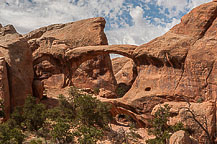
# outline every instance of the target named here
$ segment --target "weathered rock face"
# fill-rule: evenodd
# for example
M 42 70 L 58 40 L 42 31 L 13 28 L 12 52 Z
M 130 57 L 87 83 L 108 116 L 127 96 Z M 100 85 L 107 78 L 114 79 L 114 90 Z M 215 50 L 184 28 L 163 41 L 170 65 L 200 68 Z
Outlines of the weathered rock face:
M 5 59 L 2 57 L 0 57 L 0 89 L 1 87 L 0 94 L 0 99 L 3 99 L 4 103 L 5 114 L 6 114 L 5 118 L 7 119 L 9 118 L 10 110 L 10 95 L 8 81 L 7 69 Z
M 122 83 L 128 85 L 126 86 L 131 86 L 133 83 L 137 75 L 136 65 L 135 64 L 132 59 L 130 59 L 126 57 L 121 57 L 113 59 L 112 60 L 112 67 L 117 83 L 118 84 Z
M 181 130 L 176 132 L 170 137 L 169 144 L 198 144 L 198 142 L 194 139 L 190 137 L 189 136 L 185 131 Z
M 43 98 L 44 85 L 43 84 L 40 80 L 34 80 L 33 83 L 33 95 L 38 98 L 41 99 Z
M 12 25 L 10 25 L 0 28 L 0 56 L 4 58 L 7 64 L 8 72 L 9 87 L 10 93 L 10 104 L 12 108 L 16 107 L 16 106 L 24 104 L 24 101 L 27 95 L 32 95 L 32 87 L 33 75 L 32 54 L 31 49 L 29 49 L 28 44 L 25 38 L 18 34 L 15 29 Z
M 183 18 L 183 23 L 187 23 L 187 21 L 191 21 L 194 22 L 194 25 L 189 22 L 191 26 L 197 29 L 192 32 L 188 29 L 186 29 L 186 34 L 189 30 L 192 33 L 195 33 L 193 36 L 198 36 L 197 40 L 194 44 L 188 51 L 188 53 L 184 67 L 183 75 L 182 76 L 175 92 L 178 95 L 183 95 L 194 98 L 197 97 L 204 97 L 208 100 L 211 99 L 216 98 L 217 94 L 216 92 L 217 88 L 216 86 L 217 80 L 215 76 L 217 67 L 216 63 L 217 59 L 217 51 L 216 47 L 217 43 L 217 4 L 216 2 L 210 2 L 212 3 L 205 4 L 195 9 L 188 15 Z M 189 24 L 186 24 L 185 28 L 191 28 L 186 26 Z M 178 28 L 174 27 L 174 31 Z
M 111 67 L 111 63 L 110 58 L 108 54 L 101 55 L 93 59 L 95 60 L 89 60 L 84 63 L 77 68 L 76 64 L 66 58 L 67 51 L 71 50 L 77 47 L 93 45 L 107 45 L 107 39 L 103 31 L 105 24 L 105 20 L 102 18 L 93 18 L 91 19 L 83 20 L 76 22 L 64 24 L 59 24 L 41 28 L 37 30 L 31 32 L 24 36 L 30 41 L 28 41 L 33 51 L 34 64 L 35 78 L 44 81 L 45 86 L 50 87 L 55 87 L 59 88 L 71 85 L 84 88 L 86 87 L 93 88 L 98 87 L 102 87 L 110 90 L 114 90 L 116 82 L 113 75 Z M 54 82 L 58 81 L 58 85 Z
M 116 93 L 115 93 L 111 91 L 103 89 L 105 88 L 100 88 L 102 89 L 99 89 L 99 94 L 98 95 L 99 97 L 108 98 L 117 98 L 117 97 Z
M 217 60 L 217 30 L 216 32 L 217 24 L 217 2 L 209 2 L 211 3 L 204 4 L 194 9 L 188 14 L 183 17 L 181 23 L 172 28 L 171 30 L 162 36 L 157 38 L 146 44 L 140 46 L 134 50 L 133 57 L 137 67 L 138 75 L 132 87 L 124 97 L 120 99 L 117 99 L 118 103 L 122 103 L 122 105 L 126 105 L 138 113 L 150 113 L 153 107 L 157 104 L 162 102 L 174 100 L 175 101 L 184 101 L 184 97 L 191 101 L 195 101 L 200 98 L 204 98 L 207 100 L 216 98 L 217 84 L 216 74 L 217 66 L 216 62 Z
M 173 125 L 179 122 L 181 122 L 183 123 L 185 127 L 190 128 L 193 132 L 194 130 L 193 137 L 198 139 L 200 143 L 205 143 L 205 139 L 206 135 L 205 133 L 195 120 L 191 117 L 193 117 L 191 113 L 188 110 L 192 111 L 198 121 L 206 128 L 205 123 L 206 122 L 208 127 L 208 131 L 212 138 L 213 136 L 214 138 L 216 126 L 216 103 L 213 101 L 207 101 L 209 102 L 197 103 L 190 103 L 190 105 L 186 102 L 166 102 L 162 104 L 157 105 L 153 108 L 152 115 L 154 115 L 159 108 L 164 106 L 165 105 L 169 105 L 167 106 L 171 107 L 170 112 L 172 113 L 173 117 L 171 117 L 168 123 L 168 124 Z
M 129 60 L 130 62 L 130 59 L 126 57 L 119 57 L 112 59 L 112 67 L 114 75 L 116 75 L 123 67 Z

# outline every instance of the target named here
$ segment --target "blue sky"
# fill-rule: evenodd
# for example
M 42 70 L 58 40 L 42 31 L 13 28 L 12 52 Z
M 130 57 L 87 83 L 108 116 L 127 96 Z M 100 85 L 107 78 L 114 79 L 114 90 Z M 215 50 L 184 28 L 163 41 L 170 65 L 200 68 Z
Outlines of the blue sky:
M 110 44 L 131 44 L 140 45 L 149 41 L 163 34 L 176 24 L 180 22 L 181 17 L 187 13 L 192 9 L 197 6 L 204 3 L 212 1 L 213 0 L 0 0 L 0 23 L 4 25 L 10 24 L 14 25 L 18 32 L 22 33 L 26 33 L 37 28 L 48 25 L 56 23 L 64 23 L 88 18 L 101 16 L 105 18 L 107 22 L 105 30 L 108 39 Z

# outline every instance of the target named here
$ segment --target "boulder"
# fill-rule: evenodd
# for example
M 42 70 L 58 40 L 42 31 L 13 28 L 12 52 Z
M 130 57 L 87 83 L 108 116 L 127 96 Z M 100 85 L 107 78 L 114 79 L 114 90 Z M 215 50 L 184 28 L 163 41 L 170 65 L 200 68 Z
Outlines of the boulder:
M 77 47 L 85 46 L 106 45 L 108 44 L 106 36 L 104 32 L 105 20 L 99 17 L 100 18 L 93 18 L 65 24 L 58 24 L 52 25 L 35 30 L 23 36 L 28 40 L 28 42 L 33 52 L 33 60 L 35 75 L 35 79 L 39 80 L 44 81 L 45 85 L 54 87 L 58 79 L 57 89 L 62 88 L 68 86 L 75 86 L 79 88 L 104 88 L 108 90 L 114 90 L 116 85 L 116 81 L 112 72 L 110 56 L 106 53 L 95 57 L 91 60 L 90 59 L 80 65 L 79 66 L 70 60 L 66 58 L 66 53 L 71 50 Z
M 8 74 L 8 81 L 10 93 L 10 106 L 13 108 L 17 106 L 23 105 L 27 96 L 28 95 L 32 95 L 33 70 L 32 52 L 28 45 L 27 40 L 17 33 L 15 29 L 12 25 L 7 25 L 7 26 L 0 28 L 0 56 L 5 58 Z
M 107 90 L 103 89 L 105 88 L 100 88 L 102 89 L 99 89 L 99 94 L 98 95 L 99 97 L 108 98 L 116 98 L 117 97 L 115 93 L 111 91 Z
M 157 105 L 153 108 L 152 115 L 154 115 L 159 108 L 164 106 L 165 105 L 169 105 L 167 106 L 171 107 L 170 112 L 172 116 L 169 121 L 168 123 L 169 125 L 173 125 L 179 122 L 182 122 L 186 128 L 191 129 L 191 131 L 194 131 L 192 135 L 200 141 L 198 142 L 205 143 L 205 139 L 206 135 L 202 129 L 198 124 L 192 117 L 192 114 L 187 110 L 190 109 L 196 117 L 197 120 L 206 128 L 205 122 L 206 124 L 207 122 L 207 129 L 210 135 L 214 138 L 215 133 L 216 129 L 216 103 L 213 101 L 207 101 L 209 102 L 197 103 L 177 102 L 166 102 L 162 104 Z
M 170 137 L 169 144 L 199 144 L 196 140 L 192 138 L 188 135 L 187 134 L 185 131 L 181 130 L 179 131 L 178 131 L 171 135 L 173 136 Z

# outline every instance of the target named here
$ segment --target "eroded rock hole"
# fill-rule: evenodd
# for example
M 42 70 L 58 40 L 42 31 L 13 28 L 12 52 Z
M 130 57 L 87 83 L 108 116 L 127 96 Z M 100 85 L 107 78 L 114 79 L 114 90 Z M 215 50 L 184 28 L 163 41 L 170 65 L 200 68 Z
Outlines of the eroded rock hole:
M 145 91 L 151 91 L 151 87 L 147 87 L 146 89 L 145 87 Z

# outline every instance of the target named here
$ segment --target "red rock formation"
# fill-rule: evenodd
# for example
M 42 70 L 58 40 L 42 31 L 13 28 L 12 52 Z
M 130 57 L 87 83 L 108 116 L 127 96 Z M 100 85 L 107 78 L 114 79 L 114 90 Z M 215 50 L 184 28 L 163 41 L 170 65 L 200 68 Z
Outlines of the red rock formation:
M 0 28 L 0 56 L 4 58 L 7 64 L 9 86 L 10 94 L 10 104 L 12 108 L 24 104 L 24 101 L 28 94 L 32 95 L 33 70 L 31 49 L 29 49 L 26 39 L 16 32 L 15 28 L 11 25 L 9 25 L 4 27 Z
M 120 45 L 108 46 L 106 50 L 103 46 L 85 48 L 85 47 L 78 48 L 68 52 L 69 58 L 76 58 L 82 61 L 90 58 L 94 55 L 98 55 L 107 52 L 118 53 L 133 59 L 135 62 L 137 67 L 138 75 L 131 88 L 125 96 L 112 102 L 115 106 L 129 110 L 137 114 L 145 114 L 149 115 L 155 105 L 167 101 L 185 101 L 186 98 L 191 101 L 195 101 L 201 98 L 207 100 L 216 98 L 217 84 L 216 74 L 217 66 L 216 62 L 217 60 L 217 51 L 216 47 L 217 43 L 217 33 L 216 29 L 217 25 L 217 2 L 209 2 L 211 3 L 204 4 L 194 9 L 188 14 L 183 17 L 181 23 L 172 28 L 171 30 L 162 36 L 155 39 L 150 42 L 138 47 L 122 46 Z
M 199 144 L 198 141 L 190 137 L 187 133 L 188 132 L 186 132 L 182 130 L 181 130 L 179 131 L 178 131 L 173 134 L 172 135 L 169 140 L 169 144 Z
M 43 84 L 40 80 L 34 80 L 33 83 L 33 95 L 38 98 L 41 99 L 43 98 L 44 85 Z
M 216 97 L 217 83 L 216 76 L 216 65 L 217 53 L 216 49 L 217 41 L 216 28 L 217 6 L 217 2 L 209 2 L 211 3 L 204 4 L 194 9 L 188 14 L 183 17 L 181 23 L 172 28 L 171 30 L 162 36 L 155 39 L 145 44 L 138 47 L 126 45 L 121 45 L 90 47 L 80 47 L 70 51 L 67 54 L 70 59 L 79 59 L 80 61 L 84 61 L 98 55 L 105 53 L 118 53 L 133 59 L 135 62 L 137 67 L 138 75 L 131 88 L 123 98 L 118 99 L 113 103 L 117 108 L 120 107 L 130 110 L 137 114 L 145 114 L 149 115 L 155 105 L 162 102 L 174 100 L 177 101 L 184 101 L 184 97 L 190 100 L 194 101 L 200 98 L 204 98 L 207 100 L 212 99 Z
M 114 113 L 121 112 L 130 114 L 133 117 L 142 125 L 146 123 L 154 106 L 165 101 L 184 101 L 186 98 L 191 101 L 201 98 L 208 100 L 217 98 L 217 80 L 216 76 L 217 72 L 217 30 L 217 3 L 214 1 L 203 5 L 194 9 L 188 14 L 183 17 L 181 23 L 175 26 L 168 32 L 162 36 L 140 46 L 124 45 L 116 45 L 108 46 L 106 37 L 103 31 L 105 23 L 104 18 L 94 18 L 66 24 L 59 24 L 41 28 L 28 34 L 23 37 L 16 33 L 15 29 L 11 26 L 4 27 L 0 26 L 0 51 L 8 64 L 9 68 L 9 84 L 11 92 L 11 102 L 13 106 L 18 105 L 23 103 L 23 99 L 27 93 L 31 93 L 30 86 L 32 83 L 32 75 L 30 49 L 32 49 L 33 53 L 35 78 L 42 80 L 48 88 L 54 87 L 58 90 L 62 87 L 73 85 L 81 87 L 102 87 L 109 90 L 114 90 L 116 86 L 116 82 L 112 70 L 111 62 L 108 53 L 117 53 L 132 59 L 136 65 L 138 75 L 132 85 L 131 89 L 121 98 L 114 100 L 110 100 L 114 107 Z M 28 50 L 28 43 L 31 47 Z
M 116 57 L 118 58 L 113 58 L 112 61 L 112 67 L 114 75 L 116 75 L 123 67 L 129 60 L 130 62 L 130 59 L 126 57 Z
M 110 58 L 108 54 L 104 54 L 94 58 L 94 60 L 89 60 L 84 63 L 77 68 L 72 61 L 66 59 L 66 55 L 67 51 L 71 50 L 77 47 L 83 46 L 96 45 L 107 45 L 107 39 L 103 31 L 105 24 L 105 20 L 102 18 L 91 18 L 93 19 L 81 20 L 81 21 L 64 24 L 59 24 L 41 28 L 37 30 L 31 32 L 24 36 L 30 41 L 28 41 L 33 51 L 34 64 L 35 78 L 40 79 L 44 81 L 45 86 L 50 87 L 54 87 L 59 88 L 71 85 L 84 88 L 87 87 L 91 88 L 102 87 L 109 90 L 114 90 L 115 88 L 116 82 L 112 73 L 111 64 Z M 58 80 L 58 85 L 55 84 Z
M 173 100 L 179 101 L 184 100 L 183 97 L 193 101 L 199 98 L 204 98 L 207 100 L 216 98 L 217 84 L 216 73 L 217 49 L 217 34 L 216 30 L 217 24 L 217 2 L 209 2 L 211 3 L 204 4 L 194 9 L 188 14 L 183 17 L 181 23 L 177 25 L 164 35 L 155 39 L 148 43 L 140 46 L 134 51 L 134 56 L 137 66 L 138 75 L 129 92 L 122 98 L 118 100 L 118 101 L 130 106 L 137 110 L 140 113 L 149 113 L 156 104 L 164 101 Z
M 4 110 L 6 115 L 5 116 L 6 120 L 7 119 L 9 118 L 10 110 L 10 95 L 8 81 L 7 69 L 5 59 L 2 57 L 0 57 L 0 89 L 1 87 L 0 94 L 0 99 L 3 99 L 4 103 Z

